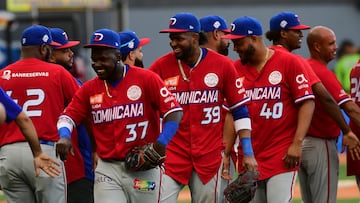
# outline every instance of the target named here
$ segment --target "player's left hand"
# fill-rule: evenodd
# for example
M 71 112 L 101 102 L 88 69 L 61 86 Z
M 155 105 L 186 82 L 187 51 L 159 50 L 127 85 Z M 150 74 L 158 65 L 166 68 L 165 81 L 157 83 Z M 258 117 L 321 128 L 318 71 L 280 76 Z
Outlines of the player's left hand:
M 341 152 L 342 154 L 345 150 L 345 147 L 347 147 L 349 152 L 350 152 L 351 158 L 354 160 L 360 160 L 360 142 L 356 135 L 351 131 L 348 133 L 343 135 L 342 144 L 342 148 Z
M 243 156 L 243 163 L 242 163 L 244 170 L 249 171 L 257 171 L 258 169 L 258 165 L 256 160 L 254 156 L 253 155 L 251 156 Z
M 44 153 L 40 153 L 38 156 L 34 157 L 34 161 L 35 173 L 37 177 L 40 175 L 40 169 L 42 170 L 51 177 L 55 177 L 59 175 L 60 173 L 60 171 L 58 167 L 60 166 L 60 163 L 52 159 L 47 155 Z
M 230 174 L 230 159 L 229 155 L 224 153 L 223 156 L 222 161 L 223 159 L 222 172 L 221 177 L 226 180 L 232 180 L 232 178 Z
M 296 166 L 300 164 L 302 149 L 302 144 L 300 143 L 295 143 L 293 142 L 288 149 L 287 153 L 283 156 L 282 160 L 283 160 L 287 168 L 292 169 Z
M 74 155 L 73 149 L 72 146 L 71 140 L 67 138 L 61 138 L 56 144 L 56 155 L 58 158 L 59 156 L 62 161 L 66 161 L 67 160 L 69 151 Z

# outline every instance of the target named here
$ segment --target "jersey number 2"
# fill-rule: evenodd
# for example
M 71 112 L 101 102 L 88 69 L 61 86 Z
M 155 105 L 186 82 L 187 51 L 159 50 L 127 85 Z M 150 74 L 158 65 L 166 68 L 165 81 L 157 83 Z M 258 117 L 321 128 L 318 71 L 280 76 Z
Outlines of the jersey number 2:
M 33 108 L 39 105 L 44 101 L 45 95 L 44 91 L 41 89 L 27 89 L 26 92 L 26 96 L 34 96 L 38 97 L 34 99 L 30 99 L 24 102 L 23 107 L 22 107 L 24 111 L 30 117 L 41 116 L 42 112 L 42 110 L 36 110 Z M 12 91 L 7 91 L 6 93 L 11 97 Z M 13 98 L 14 103 L 18 103 L 18 100 Z M 29 106 L 30 107 L 35 110 L 29 110 Z

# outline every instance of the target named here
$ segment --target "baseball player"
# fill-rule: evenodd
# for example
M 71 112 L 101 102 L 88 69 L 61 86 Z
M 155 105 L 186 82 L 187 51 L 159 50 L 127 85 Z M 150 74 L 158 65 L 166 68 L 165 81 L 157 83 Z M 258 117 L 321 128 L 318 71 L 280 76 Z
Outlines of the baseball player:
M 81 202 L 88 203 L 93 203 L 93 185 L 94 179 L 92 146 L 87 132 L 84 125 L 79 125 L 72 137 L 73 154 L 70 154 L 66 162 L 64 162 L 66 172 L 67 188 L 67 203 L 73 203 Z M 79 41 L 69 41 L 67 33 L 63 30 L 59 28 L 50 28 L 53 41 L 60 44 L 62 46 L 55 47 L 52 52 L 49 61 L 63 66 L 69 72 L 73 65 L 74 52 L 70 48 L 79 44 Z M 80 86 L 82 85 L 81 81 L 74 77 Z
M 92 34 L 90 43 L 83 47 L 91 48 L 92 66 L 97 75 L 97 77 L 83 84 L 58 121 L 58 127 L 61 145 L 57 146 L 57 151 L 60 156 L 66 156 L 71 146 L 70 139 L 73 128 L 87 118 L 91 117 L 91 126 L 97 147 L 97 153 L 100 158 L 95 172 L 94 197 L 95 203 L 140 202 L 158 202 L 161 169 L 157 167 L 146 171 L 135 172 L 125 168 L 125 158 L 127 153 L 135 147 L 139 147 L 149 143 L 153 143 L 153 149 L 164 156 L 166 145 L 175 133 L 182 116 L 182 110 L 161 79 L 155 74 L 147 70 L 133 66 L 125 65 L 121 62 L 120 41 L 119 33 L 108 29 L 99 29 Z M 160 115 L 164 121 L 162 131 L 159 136 L 160 129 L 159 125 Z
M 303 142 L 302 157 L 302 162 L 299 172 L 299 176 L 302 198 L 304 202 L 336 202 L 338 176 L 339 172 L 339 162 L 336 141 L 340 131 L 334 120 L 327 114 L 327 111 L 317 98 L 315 100 L 316 106 L 309 130 Z M 336 42 L 336 36 L 332 30 L 323 26 L 316 26 L 311 29 L 307 37 L 307 42 L 310 53 L 310 57 L 308 61 L 313 70 L 338 104 L 345 112 L 359 124 L 359 116 L 360 110 L 354 102 L 353 102 L 341 86 L 334 73 L 329 70 L 325 65 L 333 59 L 334 59 L 337 47 Z M 358 155 L 360 147 L 359 142 L 356 136 L 343 136 L 343 147 L 347 146 L 349 151 Z
M 57 119 L 65 107 L 70 101 L 74 93 L 79 87 L 71 75 L 64 68 L 59 65 L 48 63 L 49 58 L 52 50 L 52 46 L 59 46 L 58 43 L 53 42 L 49 29 L 40 25 L 35 25 L 27 28 L 22 32 L 21 47 L 22 59 L 8 66 L 0 71 L 1 78 L 0 85 L 9 96 L 18 104 L 22 107 L 24 112 L 30 117 L 37 131 L 42 150 L 53 159 L 60 161 L 56 156 L 54 146 L 59 138 L 56 127 Z M 65 179 L 65 173 L 61 173 L 58 177 L 52 178 L 45 174 L 40 174 L 40 178 L 33 178 L 32 157 L 25 139 L 14 122 L 0 126 L 0 131 L 5 133 L 0 138 L 1 151 L 5 157 L 11 157 L 13 164 L 5 164 L 7 168 L 11 172 L 11 176 L 4 176 L 10 179 L 1 179 L 1 186 L 6 189 L 7 196 L 14 202 L 39 202 L 43 203 L 56 202 L 62 203 L 66 202 Z M 59 168 L 63 171 L 63 165 Z
M 141 67 L 143 68 L 144 67 L 143 60 L 143 56 L 142 47 L 147 44 L 151 42 L 150 38 L 143 38 L 139 39 L 135 32 L 131 30 L 125 30 L 119 33 L 121 41 L 121 47 L 122 61 L 126 64 L 133 66 Z
M 220 37 L 230 32 L 230 30 L 229 30 L 225 19 L 219 16 L 215 15 L 208 15 L 210 16 L 205 16 L 199 19 L 201 28 L 199 44 L 204 47 L 211 49 L 225 56 L 229 55 L 228 54 L 228 48 L 230 44 L 229 40 Z
M 314 108 L 314 96 L 308 81 L 308 75 L 300 60 L 292 54 L 281 51 L 273 50 L 266 47 L 262 37 L 262 27 L 259 21 L 252 17 L 245 16 L 235 19 L 231 25 L 231 33 L 222 37 L 231 39 L 234 45 L 234 50 L 238 53 L 240 60 L 235 61 L 235 65 L 248 95 L 252 99 L 249 108 L 249 113 L 252 120 L 252 144 L 254 148 L 254 153 L 259 165 L 259 169 L 260 175 L 257 188 L 253 202 L 258 203 L 269 202 L 273 203 L 286 202 L 291 202 L 294 192 L 294 188 L 301 155 L 301 145 L 309 126 Z
M 268 48 L 290 52 L 301 47 L 302 38 L 303 38 L 302 30 L 310 29 L 310 26 L 301 24 L 299 20 L 298 15 L 292 12 L 287 11 L 285 12 L 281 12 L 273 16 L 270 20 L 270 30 L 266 33 L 266 37 L 271 41 L 273 41 L 273 45 Z M 344 118 L 340 108 L 336 102 L 320 80 L 309 65 L 308 65 L 306 60 L 300 56 L 296 55 L 302 60 L 305 65 L 310 78 L 310 83 L 314 94 L 325 108 L 330 116 L 334 119 L 342 131 L 345 136 L 355 136 L 346 122 Z
M 150 70 L 156 72 L 164 81 L 184 110 L 184 116 L 176 134 L 170 142 L 166 150 L 165 171 L 161 193 L 161 202 L 176 202 L 179 192 L 186 184 L 190 187 L 192 202 L 219 202 L 219 197 L 224 195 L 220 187 L 222 181 L 228 181 L 221 178 L 222 171 L 228 170 L 228 165 L 223 166 L 222 162 L 229 159 L 230 150 L 234 141 L 227 143 L 226 149 L 223 143 L 223 115 L 221 107 L 225 98 L 234 118 L 236 131 L 247 153 L 242 164 L 249 170 L 257 170 L 257 164 L 252 151 L 250 133 L 251 127 L 246 105 L 249 98 L 245 96 L 244 90 L 232 62 L 226 57 L 206 48 L 200 48 L 199 41 L 200 24 L 196 16 L 190 13 L 179 13 L 170 18 L 170 24 L 168 29 L 161 30 L 160 33 L 169 33 L 171 47 L 173 52 L 168 53 L 158 59 L 150 66 Z
M 201 29 L 199 43 L 201 47 L 207 48 L 213 50 L 222 55 L 227 56 L 228 54 L 228 48 L 230 44 L 229 40 L 220 37 L 230 32 L 226 23 L 225 19 L 219 16 L 215 15 L 208 15 L 210 16 L 205 16 L 199 19 Z M 231 142 L 235 139 L 232 138 L 237 136 L 234 127 L 233 118 L 231 113 L 225 104 L 224 115 L 224 124 L 223 133 L 224 143 Z M 228 182 L 223 181 L 220 183 L 225 183 L 220 185 L 220 191 L 223 191 L 230 182 L 235 174 L 237 157 L 235 150 L 235 146 L 230 149 L 225 149 L 225 151 L 230 151 L 229 167 L 229 171 L 222 171 L 222 178 L 229 180 Z M 219 202 L 224 202 L 224 199 L 219 199 L 218 203 Z M 235 143 L 238 145 L 239 140 L 237 139 Z M 233 146 L 231 143 L 224 146 Z M 224 160 L 224 164 L 228 164 L 225 162 L 228 160 Z M 219 196 L 218 198 L 222 198 L 224 196 Z M 225 139 L 230 138 L 230 141 Z
M 352 100 L 359 106 L 360 106 L 360 85 L 360 58 L 358 62 L 351 71 L 350 76 L 350 91 Z M 347 161 L 346 159 L 347 167 L 347 175 L 350 176 L 355 175 L 356 182 L 359 190 L 360 192 L 360 160 L 355 160 L 351 157 L 350 153 L 351 152 L 347 153 Z M 354 131 L 358 138 L 359 140 L 360 138 L 360 127 L 355 124 L 351 119 L 350 121 L 350 126 L 353 131 Z

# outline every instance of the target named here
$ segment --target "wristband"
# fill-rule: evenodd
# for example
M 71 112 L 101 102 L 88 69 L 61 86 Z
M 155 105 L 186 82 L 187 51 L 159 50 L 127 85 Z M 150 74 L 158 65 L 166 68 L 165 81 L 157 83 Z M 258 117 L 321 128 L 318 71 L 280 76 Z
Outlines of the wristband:
M 179 124 L 177 122 L 173 121 L 166 121 L 164 125 L 163 131 L 160 134 L 157 140 L 160 143 L 165 146 L 167 145 L 175 134 L 179 126 Z
M 70 130 L 66 127 L 62 127 L 58 129 L 58 133 L 60 137 L 60 138 L 64 138 L 71 139 L 71 134 Z
M 246 138 L 241 138 L 240 140 L 241 142 L 244 155 L 245 156 L 250 156 L 254 155 L 251 142 L 251 138 L 249 137 L 244 137 Z

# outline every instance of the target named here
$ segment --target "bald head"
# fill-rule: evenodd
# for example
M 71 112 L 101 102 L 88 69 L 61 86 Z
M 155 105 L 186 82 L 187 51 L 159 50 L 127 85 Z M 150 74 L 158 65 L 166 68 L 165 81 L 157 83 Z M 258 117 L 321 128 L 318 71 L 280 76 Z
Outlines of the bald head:
M 333 30 L 327 27 L 323 26 L 315 26 L 310 30 L 308 35 L 307 38 L 307 44 L 310 52 L 311 58 L 317 59 L 317 60 L 321 61 L 326 64 L 335 58 L 337 46 L 336 43 L 336 38 L 335 34 Z

